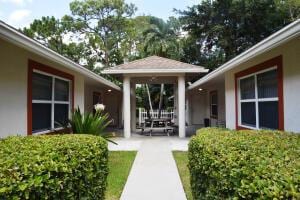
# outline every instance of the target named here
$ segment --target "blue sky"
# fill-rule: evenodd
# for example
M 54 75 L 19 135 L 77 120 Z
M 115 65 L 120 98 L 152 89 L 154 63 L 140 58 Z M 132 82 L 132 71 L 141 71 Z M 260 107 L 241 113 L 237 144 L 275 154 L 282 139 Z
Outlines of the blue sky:
M 40 18 L 43 16 L 50 16 L 61 17 L 65 14 L 69 14 L 69 3 L 73 0 L 0 0 L 0 19 L 5 22 L 17 28 L 28 26 L 33 19 Z M 194 5 L 201 0 L 124 0 L 128 3 L 134 3 L 138 8 L 136 15 L 146 14 L 150 14 L 161 18 L 166 19 L 170 16 L 174 16 L 173 8 L 180 9 L 184 9 L 188 6 Z

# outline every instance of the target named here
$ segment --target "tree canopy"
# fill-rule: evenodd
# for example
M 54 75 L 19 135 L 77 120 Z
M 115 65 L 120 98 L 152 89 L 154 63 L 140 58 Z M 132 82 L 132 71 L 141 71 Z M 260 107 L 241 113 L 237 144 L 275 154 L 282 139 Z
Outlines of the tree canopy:
M 192 62 L 197 64 L 201 64 L 209 68 L 213 69 L 237 55 L 260 41 L 270 35 L 284 26 L 300 17 L 300 1 L 294 0 L 289 0 L 285 1 L 279 0 L 204 0 L 199 4 L 182 11 L 177 10 L 183 29 L 189 33 L 188 37 L 185 41 L 183 61 Z
M 167 21 L 154 16 L 143 15 L 135 16 L 137 8 L 134 4 L 129 4 L 122 0 L 73 0 L 70 4 L 70 15 L 66 15 L 60 19 L 51 16 L 47 16 L 34 20 L 29 27 L 21 30 L 27 35 L 37 40 L 46 46 L 99 74 L 103 68 L 117 65 L 129 61 L 149 56 L 156 55 L 206 67 L 212 70 L 254 45 L 271 34 L 300 17 L 300 0 L 204 0 L 193 6 L 179 10 L 174 10 L 178 17 L 170 17 Z M 138 89 L 141 99 L 147 98 L 146 88 L 149 88 L 154 105 L 169 107 L 172 103 L 163 98 L 163 93 L 172 94 L 172 86 L 153 85 L 148 87 L 142 86 Z M 114 81 L 113 77 L 104 76 Z
M 70 3 L 71 14 L 59 19 L 49 16 L 34 20 L 29 27 L 22 30 L 25 34 L 39 41 L 48 47 L 98 73 L 104 68 L 152 55 L 156 55 L 204 66 L 212 70 L 260 41 L 289 23 L 300 17 L 300 0 L 204 0 L 195 5 L 182 10 L 175 10 L 179 17 L 170 17 L 167 21 L 153 16 L 134 16 L 137 9 L 134 4 L 128 4 L 123 0 L 75 0 Z

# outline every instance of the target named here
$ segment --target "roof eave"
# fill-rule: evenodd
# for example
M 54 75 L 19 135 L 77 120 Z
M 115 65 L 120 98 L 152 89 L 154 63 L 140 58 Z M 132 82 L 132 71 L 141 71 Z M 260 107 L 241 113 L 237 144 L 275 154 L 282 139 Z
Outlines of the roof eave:
M 263 53 L 280 45 L 281 45 L 298 36 L 300 36 L 300 19 L 299 19 L 294 22 L 278 31 L 273 34 L 252 47 L 234 58 L 230 60 L 218 68 L 202 78 L 198 80 L 188 87 L 188 91 L 189 90 L 193 89 L 203 84 L 229 70 Z
M 121 91 L 121 88 L 115 84 L 96 74 L 76 63 L 52 50 L 44 46 L 38 42 L 24 35 L 8 25 L 1 21 L 0 22 L 0 36 L 16 45 L 21 47 L 41 56 L 51 60 L 64 66 L 68 68 L 86 76 L 109 87 L 119 91 Z
M 101 73 L 106 74 L 143 74 L 160 73 L 166 74 L 175 73 L 206 73 L 210 70 L 206 69 L 153 69 L 149 70 L 145 69 L 127 69 L 123 70 L 105 70 Z

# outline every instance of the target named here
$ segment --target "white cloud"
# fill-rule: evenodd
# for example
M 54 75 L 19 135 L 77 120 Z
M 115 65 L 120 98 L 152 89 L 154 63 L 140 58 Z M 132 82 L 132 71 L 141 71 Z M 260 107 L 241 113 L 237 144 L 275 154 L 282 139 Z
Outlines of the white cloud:
M 32 3 L 32 0 L 0 0 L 2 2 L 7 3 L 11 3 L 18 6 L 22 6 L 28 3 Z
M 29 16 L 30 16 L 31 12 L 30 10 L 24 9 L 19 9 L 21 10 L 16 10 L 11 13 L 8 18 L 9 22 L 14 23 L 19 22 L 23 20 Z
M 16 10 L 11 13 L 8 17 L 7 19 L 7 23 L 17 28 L 28 27 L 30 23 L 31 20 L 30 19 L 31 11 L 26 9 L 19 9 L 21 10 Z

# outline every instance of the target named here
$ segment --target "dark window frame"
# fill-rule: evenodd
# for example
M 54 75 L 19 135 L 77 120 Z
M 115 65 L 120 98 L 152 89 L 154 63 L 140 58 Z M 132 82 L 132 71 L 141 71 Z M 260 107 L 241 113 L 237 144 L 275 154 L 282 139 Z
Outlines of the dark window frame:
M 70 74 L 51 67 L 37 62 L 32 60 L 28 60 L 28 79 L 27 100 L 27 132 L 28 136 L 33 134 L 33 115 L 32 111 L 33 104 L 36 100 L 33 99 L 32 94 L 33 85 L 32 80 L 34 72 L 35 73 L 39 73 L 48 76 L 67 81 L 69 81 L 69 97 L 68 101 L 69 109 L 69 113 L 74 110 L 74 76 Z M 51 122 L 51 130 L 47 130 L 39 132 L 34 132 L 36 134 L 46 133 L 51 132 L 56 129 L 54 126 L 54 122 Z M 58 101 L 52 106 L 55 106 L 55 104 L 61 104 L 59 103 L 65 104 L 65 102 L 59 101 Z M 53 114 L 53 118 L 51 115 L 51 119 L 54 119 L 54 111 Z M 54 100 L 54 97 L 51 99 Z M 51 87 L 54 87 L 54 83 L 53 86 Z
M 214 119 L 218 119 L 218 117 L 219 111 L 218 113 L 219 105 L 218 93 L 215 89 L 215 91 L 211 91 L 209 95 L 210 101 L 210 117 Z M 217 109 L 216 110 L 217 113 L 213 113 L 213 109 L 212 108 L 214 105 Z M 213 102 L 213 97 L 215 94 L 216 100 L 218 102 L 214 103 Z
M 235 104 L 236 110 L 235 108 L 236 124 L 236 129 L 257 129 L 258 126 L 259 128 L 259 124 L 256 124 L 257 127 L 253 128 L 253 127 L 242 126 L 240 123 L 240 118 L 239 118 L 241 113 L 239 99 L 239 82 L 240 78 L 248 76 L 255 73 L 261 72 L 265 70 L 271 69 L 275 67 L 277 68 L 277 83 L 278 105 L 278 130 L 284 130 L 284 118 L 283 97 L 283 76 L 282 61 L 282 57 L 281 55 L 271 59 L 254 66 L 247 69 L 239 72 L 235 74 Z

